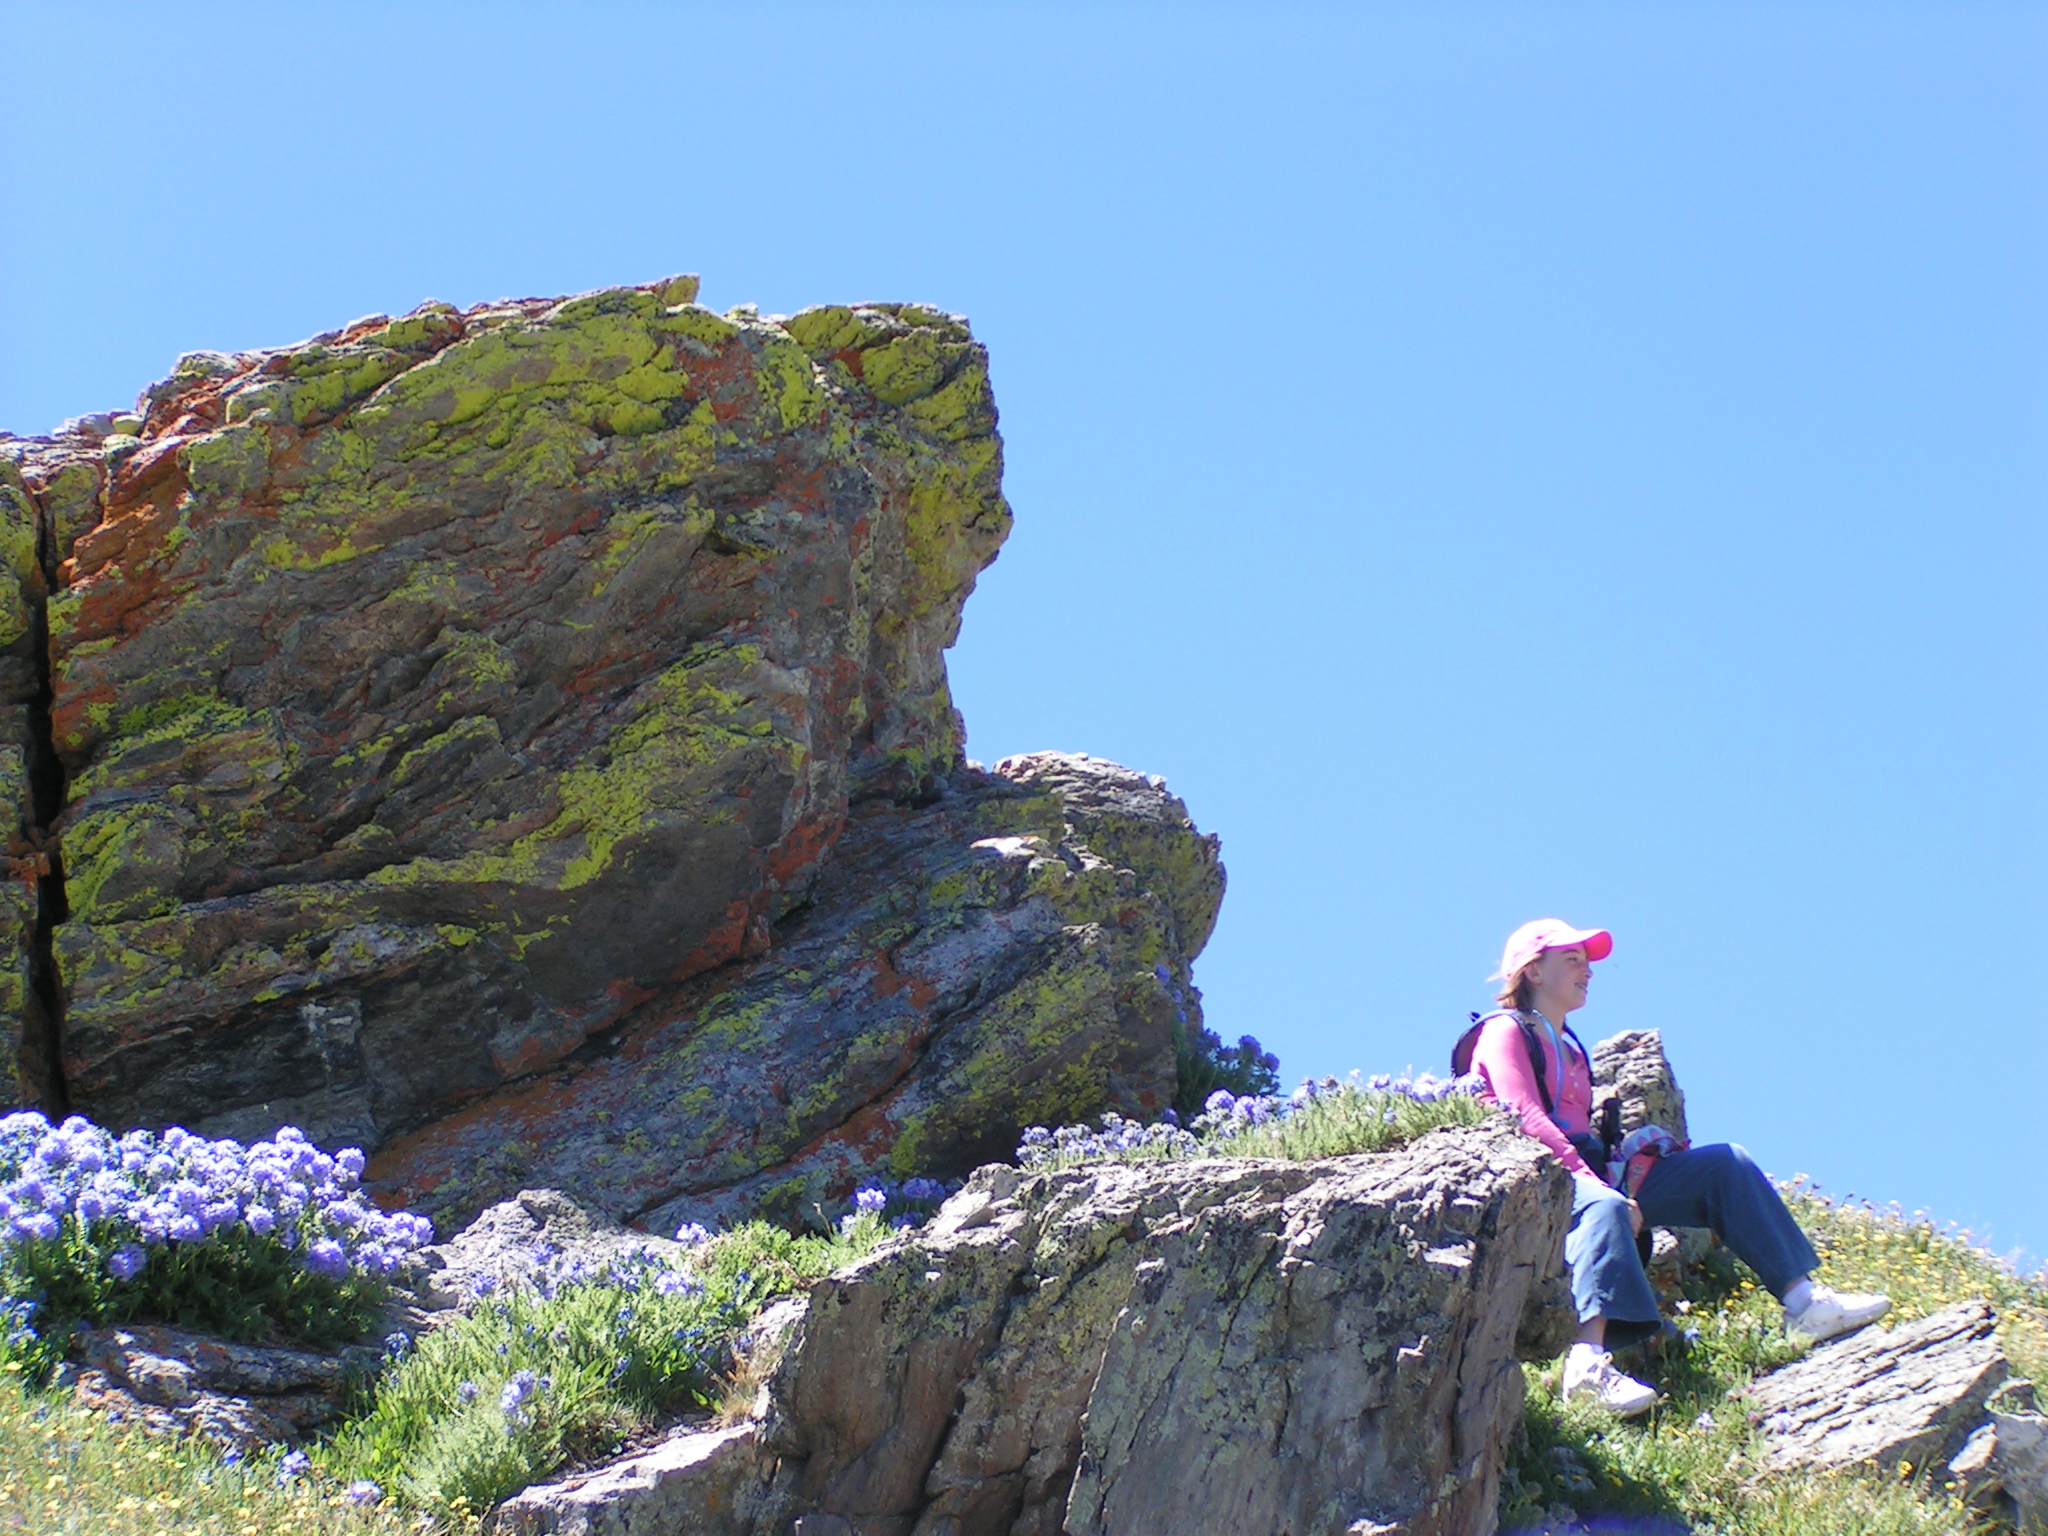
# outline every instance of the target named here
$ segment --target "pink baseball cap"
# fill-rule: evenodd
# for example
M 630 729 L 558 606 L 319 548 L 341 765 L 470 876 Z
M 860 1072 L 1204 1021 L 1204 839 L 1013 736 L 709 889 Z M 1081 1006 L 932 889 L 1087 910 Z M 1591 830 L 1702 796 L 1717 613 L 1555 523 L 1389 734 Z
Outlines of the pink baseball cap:
M 1588 961 L 1602 961 L 1611 954 L 1613 946 L 1611 934 L 1605 930 L 1579 930 L 1560 919 L 1544 918 L 1527 923 L 1513 932 L 1506 942 L 1499 971 L 1494 979 L 1510 980 L 1526 965 L 1548 950 L 1584 945 Z

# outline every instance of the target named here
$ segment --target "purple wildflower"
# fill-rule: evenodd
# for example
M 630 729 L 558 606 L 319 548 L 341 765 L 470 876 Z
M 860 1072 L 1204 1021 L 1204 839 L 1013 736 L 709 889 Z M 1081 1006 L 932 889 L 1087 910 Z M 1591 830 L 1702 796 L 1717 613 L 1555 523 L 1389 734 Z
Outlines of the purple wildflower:
M 37 1212 L 32 1214 L 16 1216 L 13 1225 L 24 1239 L 52 1241 L 59 1235 L 60 1225 L 58 1218 L 47 1212 Z

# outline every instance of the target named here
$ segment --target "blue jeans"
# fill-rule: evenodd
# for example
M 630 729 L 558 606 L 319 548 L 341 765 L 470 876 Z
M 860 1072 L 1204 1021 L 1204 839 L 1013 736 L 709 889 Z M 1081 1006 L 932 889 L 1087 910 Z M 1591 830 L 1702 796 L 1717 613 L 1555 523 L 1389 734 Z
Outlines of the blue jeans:
M 1791 1284 L 1817 1267 L 1817 1255 L 1767 1178 L 1742 1147 L 1723 1144 L 1674 1153 L 1652 1164 L 1636 1197 L 1649 1226 L 1708 1227 L 1757 1274 L 1771 1293 L 1781 1297 Z M 1575 1175 L 1572 1224 L 1565 1243 L 1573 1297 L 1580 1322 L 1606 1317 L 1608 1348 L 1621 1348 L 1657 1333 L 1662 1321 L 1634 1239 L 1625 1196 L 1589 1175 Z

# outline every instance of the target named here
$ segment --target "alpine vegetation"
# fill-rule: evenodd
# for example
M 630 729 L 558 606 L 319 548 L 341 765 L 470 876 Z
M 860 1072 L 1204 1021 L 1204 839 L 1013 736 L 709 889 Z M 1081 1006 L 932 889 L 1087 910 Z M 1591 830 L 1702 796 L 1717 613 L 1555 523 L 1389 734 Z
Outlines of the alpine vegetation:
M 1474 1078 L 1442 1079 L 1426 1072 L 1415 1076 L 1378 1075 L 1363 1082 L 1355 1071 L 1347 1078 L 1307 1079 L 1289 1095 L 1237 1094 L 1221 1087 L 1210 1093 L 1200 1114 L 1185 1128 L 1171 1115 L 1149 1126 L 1110 1112 L 1094 1126 L 1030 1127 L 1015 1153 L 1020 1165 L 1034 1171 L 1049 1171 L 1104 1159 L 1134 1161 L 1207 1157 L 1266 1157 L 1299 1160 L 1385 1150 L 1405 1144 L 1437 1126 L 1479 1125 L 1493 1110 L 1476 1096 L 1478 1083 Z
M 877 1218 L 891 1231 L 911 1230 L 923 1225 L 949 1195 L 961 1187 L 959 1179 L 948 1183 L 926 1177 L 912 1177 L 899 1184 L 880 1179 L 870 1179 L 854 1192 L 852 1203 L 853 1208 L 840 1218 L 839 1227 L 844 1232 L 852 1232 L 864 1218 Z
M 568 1462 L 594 1462 L 642 1431 L 714 1405 L 733 1362 L 733 1340 L 763 1305 L 866 1253 L 889 1232 L 880 1209 L 861 1208 L 829 1236 L 794 1235 L 759 1221 L 719 1235 L 688 1222 L 675 1234 L 686 1250 L 667 1259 L 644 1247 L 599 1265 L 541 1246 L 531 1282 L 512 1286 L 479 1276 L 459 1318 L 399 1347 L 363 1411 L 317 1457 L 334 1485 L 373 1484 L 403 1505 L 460 1523 Z
M 393 1274 L 434 1236 L 431 1222 L 421 1215 L 379 1212 L 359 1191 L 365 1156 L 356 1148 L 324 1153 L 292 1126 L 248 1147 L 231 1140 L 211 1140 L 174 1127 L 159 1136 L 142 1129 L 117 1137 L 77 1115 L 54 1126 L 39 1112 L 18 1112 L 0 1119 L 0 1307 L 9 1319 L 0 1351 L 38 1378 L 58 1360 L 73 1324 L 152 1319 L 248 1340 L 274 1335 L 315 1343 L 359 1335 L 376 1315 Z

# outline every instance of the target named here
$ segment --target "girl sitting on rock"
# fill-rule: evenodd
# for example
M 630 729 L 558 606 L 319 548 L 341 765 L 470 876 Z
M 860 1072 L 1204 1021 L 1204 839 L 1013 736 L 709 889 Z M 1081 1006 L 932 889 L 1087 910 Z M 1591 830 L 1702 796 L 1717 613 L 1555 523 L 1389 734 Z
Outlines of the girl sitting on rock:
M 1591 1128 L 1592 1078 L 1590 1057 L 1565 1020 L 1586 1001 L 1592 965 L 1611 954 L 1612 936 L 1604 930 L 1578 930 L 1558 919 L 1539 919 L 1516 930 L 1507 940 L 1498 977 L 1500 1010 L 1476 1024 L 1470 1067 L 1485 1080 L 1480 1096 L 1519 1113 L 1525 1132 L 1540 1141 L 1573 1175 L 1574 1202 L 1565 1253 L 1580 1332 L 1567 1357 L 1563 1381 L 1566 1398 L 1585 1397 L 1624 1417 L 1644 1412 L 1655 1402 L 1655 1390 L 1615 1369 L 1609 1352 L 1656 1334 L 1663 1325 L 1635 1237 L 1646 1225 L 1711 1228 L 1781 1301 L 1787 1334 L 1815 1342 L 1861 1327 L 1889 1310 L 1885 1296 L 1840 1294 L 1811 1280 L 1818 1256 L 1771 1183 L 1741 1147 L 1725 1144 L 1688 1149 L 1651 1131 L 1631 1139 L 1664 1145 L 1664 1156 L 1619 1157 L 1610 1171 L 1606 1149 Z

